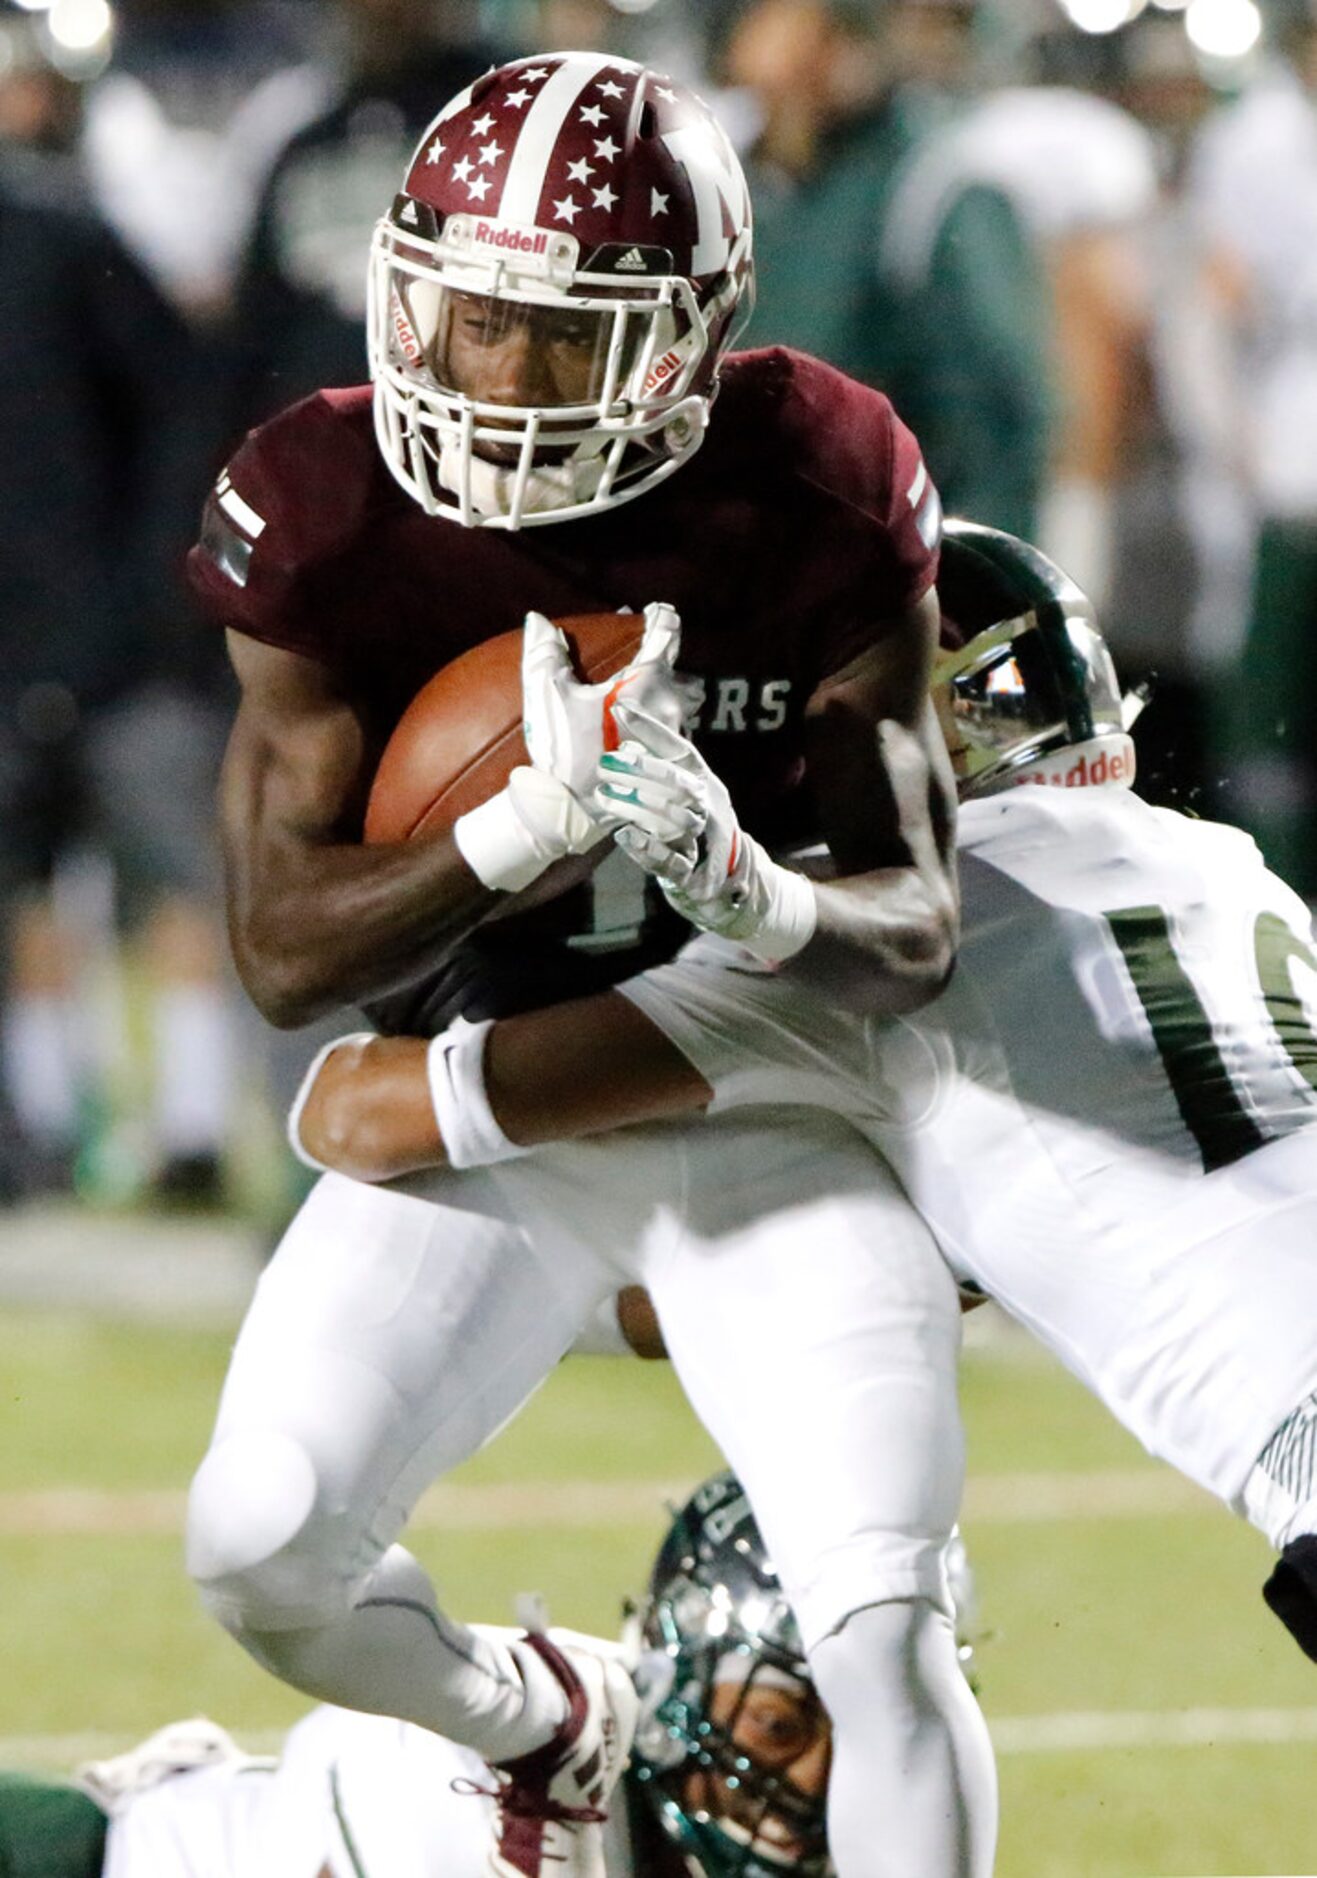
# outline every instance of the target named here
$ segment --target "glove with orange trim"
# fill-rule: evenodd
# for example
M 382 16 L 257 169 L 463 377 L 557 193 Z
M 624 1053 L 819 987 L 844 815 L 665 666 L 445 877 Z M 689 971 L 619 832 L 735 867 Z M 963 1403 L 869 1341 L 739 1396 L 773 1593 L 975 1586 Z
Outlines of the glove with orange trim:
M 556 858 L 588 852 L 615 827 L 614 817 L 602 815 L 593 797 L 598 759 L 619 741 L 612 711 L 619 696 L 636 697 L 659 724 L 680 724 L 682 700 L 671 671 L 680 643 L 680 618 L 670 604 L 653 603 L 645 608 L 643 636 L 636 655 L 621 672 L 592 685 L 577 680 L 566 638 L 544 615 L 531 611 L 525 618 L 522 657 L 523 730 L 532 765 L 514 768 L 504 789 L 454 823 L 453 836 L 472 871 L 489 888 L 514 892 L 532 883 Z
M 624 697 L 675 730 L 680 724 L 681 698 L 671 674 L 680 644 L 680 619 L 672 606 L 659 602 L 645 607 L 643 636 L 635 657 L 618 673 L 594 684 L 577 681 L 565 635 L 543 615 L 532 611 L 525 619 L 522 664 L 524 733 L 532 765 L 566 786 L 581 804 L 590 805 L 599 757 L 619 741 L 614 724 L 614 704 Z
M 764 848 L 741 828 L 727 788 L 687 738 L 622 697 L 613 712 L 624 737 L 617 749 L 600 757 L 594 800 L 597 811 L 621 822 L 613 837 L 619 847 L 658 880 L 670 904 L 690 923 L 736 941 L 764 961 L 779 962 L 799 952 L 814 934 L 817 912 L 814 889 L 807 879 L 774 861 Z

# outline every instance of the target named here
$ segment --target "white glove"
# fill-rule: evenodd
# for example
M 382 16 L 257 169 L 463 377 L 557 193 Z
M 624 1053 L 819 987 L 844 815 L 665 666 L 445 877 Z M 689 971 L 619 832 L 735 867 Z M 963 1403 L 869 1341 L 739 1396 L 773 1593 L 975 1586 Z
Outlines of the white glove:
M 657 879 L 672 907 L 693 924 L 739 942 L 761 959 L 780 962 L 800 951 L 813 935 L 818 910 L 810 881 L 773 861 L 761 845 L 740 828 L 728 790 L 687 738 L 631 704 L 618 702 L 615 716 L 626 737 L 618 750 L 600 757 L 595 800 L 598 810 L 621 821 L 613 839 L 638 864 Z
M 577 681 L 565 635 L 540 613 L 528 613 L 524 629 L 522 673 L 525 740 L 533 766 L 566 786 L 582 805 L 591 803 L 599 757 L 619 741 L 612 714 L 619 693 L 674 729 L 680 726 L 682 701 L 672 673 L 680 642 L 680 619 L 667 603 L 653 603 L 645 608 L 642 640 L 633 660 L 613 676 L 592 685 Z
M 551 863 L 565 855 L 585 853 L 610 831 L 611 821 L 600 820 L 591 800 L 599 756 L 618 742 L 612 704 L 623 689 L 642 698 L 659 721 L 680 722 L 682 700 L 671 673 L 680 640 L 680 617 L 667 603 L 646 606 L 641 643 L 634 660 L 610 678 L 591 685 L 577 681 L 565 635 L 540 613 L 529 612 L 524 623 L 522 670 L 524 734 L 532 765 L 514 768 L 504 789 L 454 823 L 453 836 L 465 860 L 484 885 L 497 890 L 516 891 L 532 883 Z

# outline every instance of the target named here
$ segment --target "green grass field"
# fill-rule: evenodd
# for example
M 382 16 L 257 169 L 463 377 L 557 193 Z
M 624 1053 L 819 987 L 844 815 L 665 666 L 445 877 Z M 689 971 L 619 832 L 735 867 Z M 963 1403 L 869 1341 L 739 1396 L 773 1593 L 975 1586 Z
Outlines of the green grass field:
M 1069 1379 L 1013 1339 L 975 1339 L 963 1367 L 972 1478 L 964 1525 L 978 1588 L 982 1698 L 999 1747 L 1003 1806 L 1000 1878 L 1205 1878 L 1317 1873 L 1317 1678 L 1258 1597 L 1269 1556 L 1261 1540 L 1146 1458 Z M 46 1765 L 124 1744 L 175 1716 L 205 1711 L 254 1744 L 297 1714 L 299 1700 L 259 1672 L 198 1612 L 181 1567 L 182 1490 L 203 1447 L 227 1352 L 226 1332 L 128 1326 L 45 1309 L 0 1311 L 0 1762 Z M 563 1366 L 516 1424 L 462 1472 L 444 1500 L 427 1502 L 413 1544 L 440 1577 L 450 1607 L 472 1617 L 508 1622 L 516 1591 L 542 1590 L 557 1622 L 610 1629 L 623 1593 L 638 1587 L 663 1521 L 663 1502 L 717 1462 L 664 1367 L 587 1359 Z

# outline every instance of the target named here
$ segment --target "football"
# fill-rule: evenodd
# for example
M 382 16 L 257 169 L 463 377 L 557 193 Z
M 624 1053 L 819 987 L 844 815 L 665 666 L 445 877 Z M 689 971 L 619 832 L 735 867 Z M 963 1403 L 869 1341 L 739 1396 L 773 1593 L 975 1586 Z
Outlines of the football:
M 366 811 L 364 835 L 367 842 L 393 842 L 443 830 L 503 787 L 513 767 L 529 761 L 522 730 L 521 655 L 523 634 L 517 628 L 474 647 L 440 670 L 419 692 L 392 733 L 376 771 Z M 578 676 L 585 682 L 597 682 L 620 670 L 639 649 L 644 623 L 641 613 L 595 613 L 556 620 L 569 642 Z

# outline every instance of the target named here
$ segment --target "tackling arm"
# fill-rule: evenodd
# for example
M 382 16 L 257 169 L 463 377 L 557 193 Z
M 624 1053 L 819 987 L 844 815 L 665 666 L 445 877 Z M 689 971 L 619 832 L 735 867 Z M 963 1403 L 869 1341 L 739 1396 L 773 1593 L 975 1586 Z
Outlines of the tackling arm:
M 488 1030 L 483 1053 L 484 1092 L 496 1122 L 510 1143 L 527 1148 L 702 1109 L 712 1098 L 708 1083 L 663 1033 L 626 998 L 607 991 L 590 998 L 500 1020 Z M 428 1078 L 430 1043 L 420 1038 L 362 1038 L 343 1041 L 323 1058 L 295 1110 L 297 1145 L 318 1163 L 362 1180 L 381 1181 L 449 1162 Z
M 711 1086 L 662 1031 L 625 997 L 607 991 L 590 998 L 501 1020 L 488 1030 L 483 1058 L 484 1093 L 496 1120 L 510 1140 L 527 1147 L 701 1111 L 713 1099 Z M 323 1166 L 365 1181 L 381 1181 L 449 1163 L 429 1084 L 427 1040 L 417 1038 L 349 1038 L 322 1056 L 294 1110 L 297 1147 Z M 660 1326 L 646 1291 L 628 1285 L 615 1300 L 617 1329 L 634 1354 L 655 1360 L 666 1356 Z M 966 1311 L 985 1300 L 961 1298 Z

